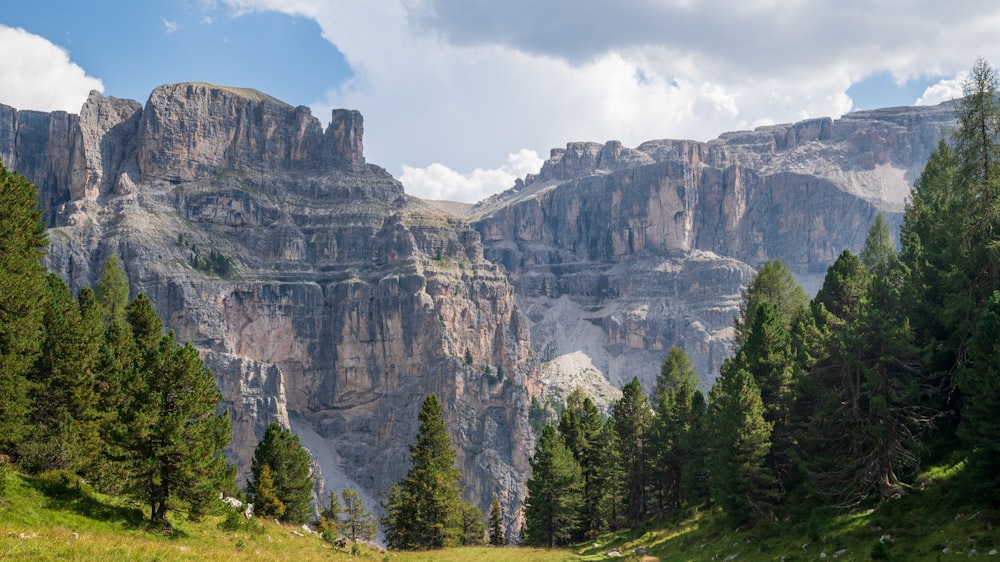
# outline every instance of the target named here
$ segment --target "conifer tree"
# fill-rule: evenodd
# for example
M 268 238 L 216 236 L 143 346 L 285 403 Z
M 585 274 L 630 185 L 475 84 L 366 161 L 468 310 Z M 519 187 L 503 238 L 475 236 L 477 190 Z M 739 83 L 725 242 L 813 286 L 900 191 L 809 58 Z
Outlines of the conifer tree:
M 494 496 L 490 509 L 488 529 L 489 535 L 489 544 L 492 546 L 504 546 L 506 542 L 502 509 L 500 502 L 498 497 Z
M 460 473 L 454 466 L 457 456 L 446 430 L 443 414 L 436 395 L 430 394 L 424 400 L 419 417 L 420 425 L 415 443 L 410 446 L 411 467 L 404 479 L 393 486 L 387 497 L 386 515 L 382 522 L 389 548 L 405 549 L 438 548 L 457 545 L 461 539 L 462 523 Z
M 262 471 L 265 466 L 269 466 L 273 477 L 276 495 L 284 506 L 284 513 L 279 519 L 285 522 L 296 524 L 304 523 L 309 520 L 313 512 L 311 507 L 312 493 L 314 483 L 310 465 L 311 459 L 309 453 L 301 445 L 298 437 L 276 423 L 272 421 L 255 450 L 251 465 L 251 480 L 248 485 L 248 492 L 252 497 L 256 497 Z
M 997 494 L 1000 490 L 1000 419 L 997 415 L 997 408 L 1000 403 L 1000 292 L 994 292 L 971 339 L 969 347 L 970 364 L 959 374 L 959 386 L 965 396 L 965 402 L 959 435 L 970 449 L 969 469 L 976 487 L 997 503 Z
M 465 546 L 471 546 L 482 545 L 486 534 L 486 530 L 483 518 L 483 514 L 479 507 L 469 503 L 462 503 L 462 533 L 461 544 Z
M 593 402 L 580 387 L 576 387 L 567 397 L 565 407 L 560 417 L 558 431 L 580 465 L 583 482 L 583 499 L 579 516 L 579 528 L 574 540 L 581 540 L 589 533 L 596 533 L 601 529 L 603 520 L 601 509 L 602 498 L 605 493 L 599 475 L 602 457 L 607 452 L 597 445 L 602 427 L 601 413 Z
M 95 290 L 95 295 L 100 305 L 105 323 L 109 324 L 114 321 L 124 319 L 126 308 L 129 303 L 129 284 L 117 255 L 111 255 L 105 263 L 101 271 Z
M 598 436 L 597 445 L 595 449 L 601 452 L 597 473 L 597 488 L 600 492 L 599 500 L 601 519 L 601 525 L 594 529 L 606 529 L 614 531 L 620 528 L 625 522 L 625 515 L 628 496 L 626 484 L 626 474 L 623 466 L 621 448 L 618 443 L 618 438 L 613 418 L 609 417 L 605 421 Z
M 712 446 L 709 462 L 710 483 L 712 496 L 730 517 L 740 523 L 753 520 L 769 519 L 772 515 L 776 485 L 775 478 L 764 462 L 770 449 L 771 424 L 764 419 L 764 409 L 759 390 L 751 375 L 727 362 L 723 368 L 721 376 L 712 390 L 711 399 L 713 427 Z
M 321 512 L 319 526 L 319 532 L 325 536 L 329 536 L 331 539 L 336 537 L 341 530 L 341 517 L 343 510 L 336 490 L 331 489 L 329 493 L 329 498 L 328 507 Z
M 532 476 L 527 482 L 528 496 L 525 502 L 525 540 L 529 544 L 553 548 L 568 541 L 572 536 L 578 524 L 579 507 L 581 503 L 582 478 L 579 465 L 568 448 L 552 426 L 545 426 L 536 447 L 535 453 L 531 460 Z
M 255 490 L 253 495 L 254 503 L 254 514 L 260 517 L 275 518 L 279 519 L 283 517 L 285 513 L 285 504 L 280 500 L 274 480 L 274 476 L 270 465 L 265 464 L 261 469 L 254 488 Z
M 352 542 L 369 541 L 375 537 L 376 529 L 376 522 L 369 510 L 365 508 L 362 501 L 356 492 L 350 488 L 344 488 L 342 492 L 343 508 L 340 524 L 340 530 L 344 537 Z
M 690 398 L 690 410 L 688 416 L 688 423 L 682 427 L 678 440 L 680 448 L 686 453 L 686 458 L 681 467 L 681 487 L 686 501 L 692 505 L 700 505 L 709 499 L 709 490 L 707 466 L 709 451 L 709 435 L 706 403 L 702 391 L 695 389 Z
M 661 395 L 670 390 L 678 388 L 686 384 L 692 388 L 697 386 L 698 378 L 696 370 L 683 348 L 671 346 L 666 357 L 662 363 L 660 372 L 657 377 L 652 400 L 654 409 Z
M 759 304 L 770 301 L 780 312 L 786 330 L 790 328 L 792 322 L 807 305 L 809 300 L 805 293 L 795 281 L 793 274 L 780 259 L 766 261 L 755 274 L 744 292 L 739 314 L 735 320 L 735 341 L 737 346 L 742 345 L 751 326 Z
M 0 452 L 12 453 L 14 448 L 23 439 L 26 419 L 29 409 L 27 374 L 39 352 L 43 333 L 43 314 L 46 295 L 45 269 L 40 263 L 47 240 L 40 210 L 37 204 L 37 189 L 20 174 L 11 174 L 0 164 Z
M 691 444 L 682 437 L 692 424 L 694 388 L 690 381 L 685 381 L 678 386 L 669 386 L 659 396 L 648 439 L 652 490 L 650 496 L 654 499 L 656 513 L 662 513 L 681 506 L 687 500 L 682 481 L 684 466 L 692 461 L 691 452 L 686 447 Z
M 631 522 L 639 522 L 647 516 L 650 472 L 647 441 L 652 419 L 652 413 L 647 399 L 637 378 L 633 378 L 623 389 L 623 395 L 612 407 L 612 417 L 617 438 L 617 443 L 625 476 L 627 498 L 625 516 Z
M 152 523 L 169 528 L 168 511 L 185 507 L 191 517 L 196 517 L 205 511 L 231 474 L 226 467 L 222 450 L 230 440 L 229 415 L 216 413 L 215 408 L 221 398 L 213 377 L 190 344 L 179 345 L 171 332 L 159 337 L 154 344 L 150 333 L 135 370 L 136 376 L 128 390 L 129 396 L 111 428 L 112 449 L 117 459 L 123 463 L 130 477 L 130 493 L 150 505 Z M 148 327 L 157 326 L 146 314 L 152 307 L 137 298 L 139 304 L 130 311 L 130 317 L 141 321 Z M 133 325 L 133 333 L 142 333 Z

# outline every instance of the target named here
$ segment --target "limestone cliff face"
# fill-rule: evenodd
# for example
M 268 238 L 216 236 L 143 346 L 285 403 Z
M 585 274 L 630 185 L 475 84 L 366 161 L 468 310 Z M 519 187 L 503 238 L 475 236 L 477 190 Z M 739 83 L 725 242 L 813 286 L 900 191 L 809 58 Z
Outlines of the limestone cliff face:
M 336 110 L 325 132 L 307 108 L 294 108 L 257 92 L 194 83 L 159 87 L 144 104 L 92 94 L 78 116 L 0 109 L 0 153 L 6 166 L 23 172 L 38 185 L 51 228 L 48 263 L 76 289 L 93 283 L 109 254 L 121 257 L 133 289 L 148 294 L 168 327 L 200 348 L 214 373 L 233 421 L 234 440 L 229 453 L 245 475 L 256 443 L 271 420 L 292 426 L 312 451 L 324 486 L 361 489 L 371 508 L 408 469 L 408 445 L 415 438 L 419 408 L 426 393 L 438 393 L 459 457 L 469 499 L 486 508 L 495 494 L 505 502 L 511 522 L 518 517 L 532 440 L 528 425 L 527 381 L 535 369 L 526 322 L 513 299 L 513 289 L 499 268 L 484 259 L 479 235 L 466 224 L 404 193 L 401 185 L 382 169 L 365 163 L 362 148 L 363 119 L 356 111 Z M 225 256 L 229 268 L 207 268 L 202 259 L 215 253 Z
M 514 188 L 478 204 L 472 211 L 476 229 L 482 234 L 488 258 L 504 266 L 530 321 L 533 344 L 544 364 L 538 392 L 556 400 L 581 379 L 566 374 L 592 371 L 618 388 L 637 374 L 649 390 L 669 346 L 682 345 L 696 364 L 707 389 L 723 361 L 731 353 L 733 321 L 738 312 L 740 294 L 755 269 L 768 259 L 781 258 L 809 290 L 816 291 L 828 266 L 846 247 L 857 253 L 877 212 L 898 223 L 906 195 L 929 155 L 955 118 L 949 105 L 928 108 L 899 108 L 849 114 L 838 120 L 820 119 L 726 134 L 710 142 L 656 140 L 630 150 L 619 143 L 569 143 L 565 149 L 554 149 L 538 174 L 519 181 Z

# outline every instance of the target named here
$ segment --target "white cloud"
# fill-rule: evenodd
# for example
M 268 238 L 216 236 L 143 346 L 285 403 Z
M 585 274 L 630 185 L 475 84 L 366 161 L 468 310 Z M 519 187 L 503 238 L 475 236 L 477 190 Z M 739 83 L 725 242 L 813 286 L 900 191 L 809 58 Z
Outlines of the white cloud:
M 455 171 L 440 163 L 434 163 L 421 169 L 403 165 L 403 173 L 400 178 L 408 192 L 415 193 L 426 199 L 474 202 L 512 186 L 517 179 L 540 170 L 543 160 L 534 150 L 523 149 L 516 153 L 508 155 L 506 163 L 498 168 L 485 170 L 478 168 L 467 174 Z
M 165 30 L 165 32 L 167 35 L 176 33 L 178 29 L 178 25 L 176 20 L 170 20 L 162 19 Z
M 963 85 L 968 77 L 968 72 L 964 71 L 959 73 L 956 77 L 949 79 L 945 79 L 927 88 L 920 97 L 915 101 L 914 105 L 935 105 L 947 101 L 956 100 L 964 96 Z
M 71 61 L 67 52 L 44 38 L 30 33 L 20 28 L 12 28 L 0 24 L 0 101 L 21 110 L 26 109 L 44 111 L 62 110 L 74 113 L 78 112 L 91 90 L 103 91 L 104 87 L 99 79 L 86 75 L 85 71 Z
M 710 139 L 726 131 L 820 116 L 839 116 L 853 107 L 847 88 L 866 77 L 886 72 L 899 80 L 951 75 L 971 65 L 977 55 L 1000 62 L 1000 44 L 994 40 L 1000 5 L 947 4 L 936 0 L 890 0 L 853 11 L 838 0 L 764 0 L 735 5 L 727 0 L 664 3 L 645 0 L 620 0 L 612 9 L 603 3 L 521 0 L 470 3 L 462 0 L 389 0 L 368 3 L 345 0 L 224 0 L 237 13 L 268 10 L 315 19 L 325 37 L 343 53 L 354 73 L 352 80 L 332 86 L 326 98 L 311 104 L 316 115 L 327 115 L 334 106 L 359 109 L 366 118 L 366 158 L 396 174 L 403 172 L 407 192 L 424 197 L 445 196 L 467 201 L 480 197 L 486 170 L 502 169 L 501 156 L 520 146 L 541 154 L 575 140 L 619 140 L 630 147 L 654 138 Z

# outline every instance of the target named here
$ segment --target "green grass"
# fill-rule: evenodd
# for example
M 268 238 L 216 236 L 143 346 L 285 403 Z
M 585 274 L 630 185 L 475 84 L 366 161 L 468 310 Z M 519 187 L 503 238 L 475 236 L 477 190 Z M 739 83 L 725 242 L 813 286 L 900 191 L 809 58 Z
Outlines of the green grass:
M 800 507 L 781 520 L 735 529 L 717 509 L 695 510 L 640 528 L 606 534 L 592 541 L 561 550 L 518 548 L 468 547 L 418 552 L 384 552 L 364 547 L 360 556 L 351 556 L 350 548 L 336 549 L 313 535 L 298 536 L 302 529 L 263 521 L 235 532 L 220 530 L 221 514 L 194 523 L 176 515 L 171 518 L 177 532 L 172 536 L 146 531 L 144 510 L 139 506 L 94 493 L 87 486 L 55 474 L 44 478 L 10 474 L 0 505 L 0 560 L 99 560 L 106 562 L 141 560 L 357 560 L 414 562 L 483 560 L 501 562 L 558 562 L 579 560 L 680 561 L 722 560 L 735 555 L 734 562 L 819 560 L 856 561 L 873 560 L 873 556 L 891 555 L 876 560 L 930 561 L 967 559 L 974 548 L 979 557 L 999 560 L 988 555 L 991 550 L 1000 548 L 1000 511 L 969 498 L 962 480 L 962 464 L 931 468 L 918 479 L 916 488 L 907 496 L 868 508 L 848 512 Z

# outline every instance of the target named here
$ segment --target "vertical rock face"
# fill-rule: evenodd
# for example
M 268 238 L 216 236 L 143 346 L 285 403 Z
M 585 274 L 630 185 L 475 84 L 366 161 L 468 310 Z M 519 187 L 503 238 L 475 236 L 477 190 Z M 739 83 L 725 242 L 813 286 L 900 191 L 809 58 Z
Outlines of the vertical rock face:
M 472 211 L 476 228 L 483 237 L 487 258 L 504 266 L 530 321 L 533 344 L 543 363 L 538 393 L 556 401 L 580 379 L 579 372 L 596 372 L 589 380 L 608 380 L 618 388 L 636 374 L 650 390 L 669 345 L 682 345 L 694 361 L 707 389 L 731 350 L 733 321 L 738 312 L 741 292 L 755 270 L 767 259 L 780 258 L 795 272 L 807 290 L 816 290 L 826 269 L 846 247 L 857 253 L 877 212 L 898 223 L 905 198 L 930 153 L 955 120 L 948 104 L 929 108 L 899 108 L 849 114 L 838 120 L 820 119 L 726 134 L 711 142 L 656 140 L 628 150 L 619 143 L 569 143 L 565 149 L 554 149 L 538 175 L 527 177 L 512 189 L 478 204 Z
M 465 479 L 468 499 L 486 507 L 496 494 L 506 501 L 509 521 L 517 520 L 532 441 L 527 421 L 529 402 L 525 388 L 535 368 L 526 326 L 504 273 L 485 260 L 478 234 L 466 224 L 404 194 L 401 185 L 381 168 L 366 164 L 362 151 L 363 118 L 357 111 L 336 110 L 325 132 L 307 108 L 294 108 L 258 92 L 199 84 L 176 84 L 155 89 L 145 106 L 92 93 L 78 116 L 0 109 L 0 153 L 6 166 L 22 171 L 39 186 L 51 226 L 48 263 L 76 289 L 93 283 L 109 254 L 121 257 L 134 292 L 146 292 L 169 327 L 199 347 L 214 372 L 234 427 L 229 455 L 246 475 L 255 445 L 270 421 L 292 426 L 312 451 L 323 486 L 361 489 L 372 507 L 408 469 L 408 445 L 415 437 L 420 404 L 427 393 L 439 394 Z M 225 265 L 207 263 L 210 255 L 222 255 Z

